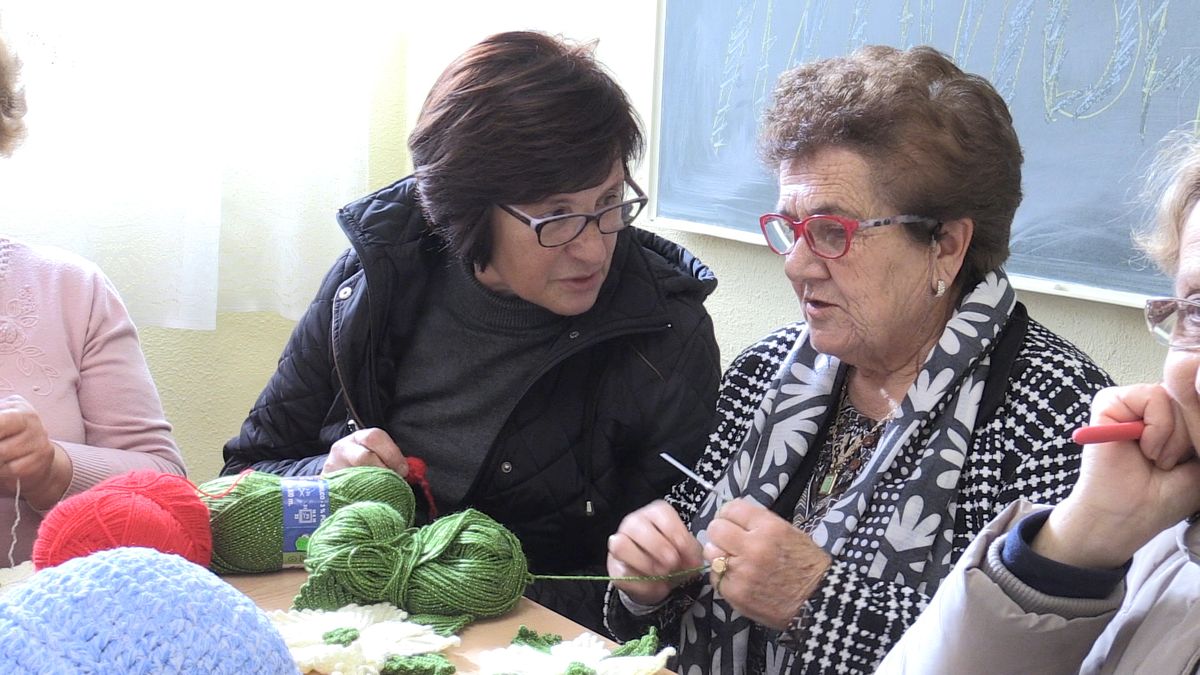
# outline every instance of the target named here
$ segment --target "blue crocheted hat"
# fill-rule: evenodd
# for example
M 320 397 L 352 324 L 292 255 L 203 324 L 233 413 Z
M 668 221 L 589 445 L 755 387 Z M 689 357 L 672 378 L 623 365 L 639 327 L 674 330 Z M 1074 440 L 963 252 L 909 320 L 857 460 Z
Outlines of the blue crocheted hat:
M 230 673 L 298 673 L 284 641 L 263 612 L 251 600 L 207 570 L 180 557 L 145 548 L 119 548 L 94 553 L 39 572 L 24 584 L 0 596 L 0 663 L 6 673 Z

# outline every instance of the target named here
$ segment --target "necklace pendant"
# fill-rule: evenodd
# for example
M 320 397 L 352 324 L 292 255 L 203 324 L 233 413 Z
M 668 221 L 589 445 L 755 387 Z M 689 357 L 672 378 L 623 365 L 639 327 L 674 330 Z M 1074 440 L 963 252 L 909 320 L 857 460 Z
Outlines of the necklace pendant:
M 832 491 L 836 483 L 839 471 L 831 471 L 825 475 L 819 487 L 818 495 L 822 497 L 828 496 Z

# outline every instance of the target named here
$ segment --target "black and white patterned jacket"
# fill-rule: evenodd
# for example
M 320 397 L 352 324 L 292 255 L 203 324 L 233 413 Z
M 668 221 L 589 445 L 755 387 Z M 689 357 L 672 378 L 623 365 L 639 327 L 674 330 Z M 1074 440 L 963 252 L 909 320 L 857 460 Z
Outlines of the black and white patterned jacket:
M 960 556 L 977 531 L 1017 498 L 1053 505 L 1069 494 L 1078 474 L 1080 448 L 1069 440 L 1071 431 L 1089 420 L 1092 395 L 1113 383 L 1110 377 L 1079 349 L 1028 317 L 1019 302 L 1012 316 L 1013 329 L 1006 330 L 993 354 L 993 368 L 980 405 L 980 419 L 963 472 L 954 528 L 954 556 Z M 810 603 L 816 605 L 792 673 L 871 672 L 927 604 L 932 594 L 909 586 L 862 577 L 850 564 L 836 558 Z M 764 394 L 804 328 L 799 321 L 777 330 L 744 350 L 732 363 L 722 379 L 713 431 L 695 471 L 712 484 L 724 474 L 728 460 L 740 449 Z M 609 629 L 621 640 L 643 635 L 647 625 L 656 625 L 667 641 L 678 640 L 680 615 L 688 608 L 690 587 L 684 587 L 656 613 L 641 617 L 632 616 L 610 589 L 606 612 Z M 708 492 L 689 479 L 677 484 L 666 498 L 687 523 Z

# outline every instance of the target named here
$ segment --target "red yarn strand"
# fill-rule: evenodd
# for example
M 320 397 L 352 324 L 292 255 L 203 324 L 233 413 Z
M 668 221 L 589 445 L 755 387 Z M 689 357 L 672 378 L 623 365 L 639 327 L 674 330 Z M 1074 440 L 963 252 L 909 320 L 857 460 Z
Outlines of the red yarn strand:
M 420 487 L 427 501 L 430 520 L 437 518 L 437 511 L 430 484 L 427 478 L 427 464 L 421 459 L 416 457 L 409 456 L 405 457 L 408 465 L 408 473 L 405 479 L 408 483 Z

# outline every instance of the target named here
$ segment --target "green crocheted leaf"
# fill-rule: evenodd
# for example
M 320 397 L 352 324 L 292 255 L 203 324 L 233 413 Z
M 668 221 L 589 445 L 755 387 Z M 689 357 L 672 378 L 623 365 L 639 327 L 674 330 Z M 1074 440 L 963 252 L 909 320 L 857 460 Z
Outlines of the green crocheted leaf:
M 512 645 L 525 645 L 546 653 L 550 653 L 551 647 L 561 643 L 563 639 L 561 635 L 549 633 L 542 634 L 521 624 L 517 634 L 511 642 Z
M 641 656 L 651 656 L 656 654 L 659 649 L 659 642 L 657 635 L 656 627 L 651 626 L 648 630 L 647 634 L 638 639 L 629 641 L 612 650 L 610 657 Z
M 596 671 L 582 663 L 578 662 L 572 662 L 564 672 L 564 675 L 596 675 Z
M 356 628 L 347 627 L 345 628 L 336 628 L 325 633 L 322 637 L 324 644 L 336 644 L 344 647 L 347 646 L 359 638 L 360 633 Z
M 403 656 L 395 655 L 387 657 L 380 670 L 380 675 L 453 675 L 456 671 L 456 667 L 442 653 L 431 653 Z

